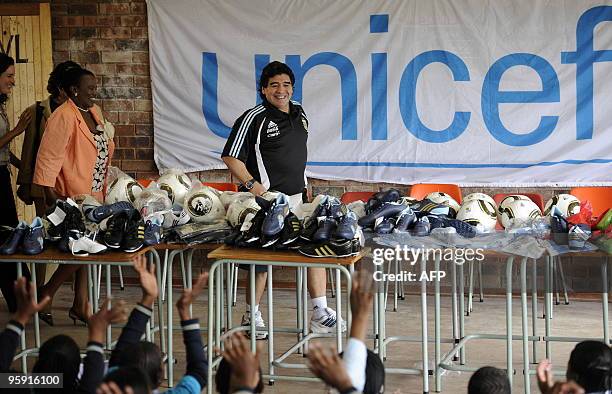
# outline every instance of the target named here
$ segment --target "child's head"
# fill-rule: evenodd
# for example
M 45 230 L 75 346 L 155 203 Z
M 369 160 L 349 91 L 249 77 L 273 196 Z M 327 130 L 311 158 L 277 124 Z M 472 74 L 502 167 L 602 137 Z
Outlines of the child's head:
M 569 380 L 573 380 L 584 388 L 585 392 L 590 392 L 605 391 L 611 388 L 610 375 L 612 372 L 612 352 L 609 346 L 602 342 L 589 340 L 578 343 L 571 353 L 567 368 L 566 377 Z
M 71 392 L 76 384 L 78 374 L 81 361 L 79 347 L 71 337 L 64 335 L 58 335 L 49 339 L 41 346 L 38 359 L 33 368 L 32 372 L 37 373 L 63 373 L 63 380 L 65 389 L 59 389 L 59 392 Z M 52 393 L 52 389 L 45 389 L 45 393 Z
M 234 391 L 233 390 L 231 379 L 232 371 L 232 366 L 224 359 L 222 359 L 218 367 L 215 377 L 215 382 L 216 388 L 218 393 L 223 394 L 228 394 Z M 254 393 L 262 393 L 264 388 L 263 383 L 261 376 L 261 369 L 259 369 L 259 379 L 257 385 L 254 389 Z
M 149 394 L 152 392 L 152 388 L 146 373 L 136 366 L 130 366 L 118 368 L 112 371 L 105 376 L 103 382 L 105 383 L 114 382 L 124 393 L 127 386 L 131 387 L 133 394 Z
M 511 394 L 511 390 L 509 381 L 505 371 L 494 367 L 487 366 L 479 369 L 473 374 L 468 383 L 468 394 Z
M 370 350 L 368 348 L 367 353 L 367 357 L 365 373 L 366 377 L 365 384 L 362 392 L 365 394 L 378 394 L 384 392 L 385 374 L 384 366 L 379 356 Z
M 120 368 L 131 367 L 136 367 L 143 371 L 147 376 L 154 389 L 156 389 L 161 384 L 163 377 L 162 356 L 159 348 L 156 344 L 149 342 L 137 342 L 139 343 L 132 344 L 123 349 L 120 355 L 118 365 Z

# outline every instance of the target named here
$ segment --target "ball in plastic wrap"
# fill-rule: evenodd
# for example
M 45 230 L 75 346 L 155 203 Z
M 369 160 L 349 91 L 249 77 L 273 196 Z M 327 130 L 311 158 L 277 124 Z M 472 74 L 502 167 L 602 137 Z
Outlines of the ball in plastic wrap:
M 501 220 L 502 211 L 510 204 L 515 201 L 519 200 L 528 201 L 532 201 L 530 198 L 524 195 L 508 195 L 501 200 L 498 206 L 498 216 Z
M 173 204 L 178 204 L 182 206 L 186 195 L 190 189 L 192 183 L 190 178 L 183 173 L 177 172 L 169 172 L 161 176 L 158 180 L 159 187 L 167 192 L 169 197 Z
M 482 230 L 489 232 L 494 230 L 497 222 L 497 215 L 495 206 L 488 201 L 476 199 L 471 199 L 473 200 L 464 201 L 457 214 L 457 219 L 461 220 L 474 226 L 481 225 Z
M 133 204 L 142 192 L 143 190 L 142 186 L 132 178 L 128 176 L 120 176 L 113 181 L 107 188 L 105 199 L 105 204 L 110 204 L 121 201 L 127 201 Z
M 227 211 L 227 219 L 232 227 L 240 227 L 244 222 L 248 214 L 250 213 L 254 214 L 262 208 L 257 203 L 253 197 L 248 199 L 240 200 L 231 203 Z
M 539 208 L 534 202 L 529 199 L 528 200 L 518 199 L 520 200 L 515 200 L 507 204 L 502 208 L 500 203 L 500 209 L 501 215 L 500 220 L 503 227 L 506 228 L 518 225 L 524 225 L 531 226 L 531 222 L 541 217 L 542 214 Z
M 492 205 L 497 209 L 497 205 L 496 203 L 492 197 L 486 194 L 482 193 L 473 193 L 469 194 L 463 198 L 462 203 L 473 200 L 481 200 L 486 201 Z
M 554 196 L 546 202 L 544 211 L 544 215 L 549 215 L 551 210 L 554 205 L 560 210 L 563 217 L 567 217 L 580 212 L 580 200 L 576 197 L 570 194 L 559 194 Z
M 460 206 L 456 200 L 448 194 L 443 192 L 432 192 L 427 195 L 426 198 L 438 204 L 443 204 L 451 207 L 457 212 L 460 208 Z
M 225 219 L 225 209 L 217 194 L 209 186 L 193 187 L 184 198 L 184 207 L 191 218 L 195 222 L 211 224 Z

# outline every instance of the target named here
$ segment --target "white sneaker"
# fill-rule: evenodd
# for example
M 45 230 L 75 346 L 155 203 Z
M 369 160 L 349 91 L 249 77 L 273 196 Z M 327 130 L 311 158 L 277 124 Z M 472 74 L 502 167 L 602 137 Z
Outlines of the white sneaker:
M 266 327 L 260 311 L 255 312 L 255 324 L 256 332 L 255 336 L 257 340 L 266 339 L 268 335 L 267 331 L 264 332 L 259 330 L 266 330 Z M 241 326 L 250 326 L 250 316 L 251 316 L 250 312 L 246 312 L 242 317 Z M 246 331 L 247 336 L 250 336 L 250 329 Z
M 311 332 L 319 334 L 332 333 L 336 331 L 337 318 L 336 317 L 336 313 L 332 308 L 326 307 L 324 313 L 319 314 L 318 307 L 315 306 L 311 318 L 310 322 L 310 326 Z M 341 332 L 346 332 L 346 322 L 342 319 L 340 320 L 341 328 Z M 319 315 L 319 317 L 315 318 L 316 315 Z
M 168 229 L 188 223 L 191 219 L 187 211 L 181 208 L 181 210 L 176 212 L 170 211 L 165 212 L 162 226 L 164 229 Z
M 88 256 L 90 253 L 95 254 L 100 253 L 108 249 L 106 246 L 94 241 L 86 236 L 75 240 L 70 238 L 69 242 L 69 246 L 71 251 L 73 255 L 78 256 Z

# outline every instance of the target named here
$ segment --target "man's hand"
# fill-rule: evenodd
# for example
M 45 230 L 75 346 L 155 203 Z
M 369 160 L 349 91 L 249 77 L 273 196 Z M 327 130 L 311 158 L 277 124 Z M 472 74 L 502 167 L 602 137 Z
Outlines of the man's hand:
M 127 320 L 128 312 L 125 306 L 127 304 L 122 300 L 117 302 L 112 305 L 111 309 L 108 309 L 109 301 L 107 298 L 104 302 L 98 312 L 90 316 L 88 320 L 89 336 L 89 340 L 101 343 L 104 341 L 105 333 L 107 326 L 110 324 L 118 323 Z
M 538 386 L 542 394 L 546 394 L 550 392 L 554 385 L 554 379 L 552 371 L 552 363 L 547 359 L 543 359 L 538 365 L 536 369 L 536 374 L 538 382 Z
M 246 387 L 253 389 L 257 386 L 260 379 L 259 372 L 259 362 L 258 355 L 251 352 L 250 347 L 250 342 L 243 333 L 235 333 L 224 340 L 225 349 L 222 353 L 223 358 L 232 366 L 232 376 L 231 380 L 234 387 Z
M 309 345 L 308 357 L 310 370 L 318 377 L 324 381 L 328 385 L 334 388 L 340 392 L 346 391 L 352 387 L 352 382 L 346 370 L 342 361 L 335 350 L 330 348 L 324 348 L 315 342 Z
M 249 190 L 250 192 L 256 196 L 261 196 L 267 191 L 265 187 L 260 183 L 256 181 L 253 186 L 251 190 Z
M 202 291 L 206 285 L 208 281 L 208 272 L 204 272 L 199 275 L 195 283 L 193 284 L 191 289 L 185 288 L 181 296 L 176 304 L 179 314 L 181 320 L 186 320 L 190 319 L 189 307 Z
M 367 326 L 369 314 L 372 308 L 373 294 L 373 282 L 371 274 L 365 271 L 358 271 L 353 275 L 350 299 L 352 316 L 353 317 L 350 336 L 365 342 L 367 331 Z
M 141 255 L 134 257 L 133 262 L 134 268 L 139 276 L 140 283 L 143 293 L 141 304 L 150 308 L 152 307 L 155 300 L 158 296 L 157 278 L 155 274 L 155 264 L 151 264 L 147 269 L 147 262 L 144 255 Z
M 34 289 L 32 283 L 28 281 L 25 277 L 20 277 L 15 282 L 14 286 L 17 306 L 17 310 L 14 317 L 14 320 L 25 326 L 33 314 L 44 309 L 51 300 L 50 296 L 46 296 L 38 303 L 34 295 Z

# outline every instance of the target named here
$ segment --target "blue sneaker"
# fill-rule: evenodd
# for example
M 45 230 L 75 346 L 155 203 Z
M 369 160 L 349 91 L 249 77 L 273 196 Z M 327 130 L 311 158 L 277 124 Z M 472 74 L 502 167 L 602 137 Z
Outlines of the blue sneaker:
M 412 231 L 412 235 L 417 236 L 428 236 L 431 230 L 431 225 L 427 216 L 426 216 L 419 219 L 414 226 Z
M 27 223 L 21 220 L 18 225 L 14 229 L 10 237 L 6 241 L 0 248 L 0 253 L 7 255 L 14 254 L 16 251 L 28 229 Z
M 283 229 L 285 218 L 289 212 L 289 202 L 287 197 L 284 193 L 279 193 L 276 199 L 272 204 L 265 217 L 262 226 L 262 235 L 268 238 L 278 236 Z
M 323 196 L 318 205 L 311 214 L 304 222 L 303 229 L 300 238 L 307 241 L 311 241 L 314 234 L 318 229 L 319 225 L 319 218 L 327 216 L 327 208 L 328 204 L 329 196 Z
M 386 203 L 391 202 L 397 202 L 401 197 L 401 192 L 398 190 L 393 188 L 385 191 L 378 192 L 371 197 L 366 204 L 366 211 L 368 214 L 373 212 L 382 206 Z
M 121 201 L 108 205 L 102 205 L 92 209 L 89 209 L 86 214 L 86 217 L 93 222 L 98 223 L 107 218 L 121 212 L 129 212 L 134 209 L 133 205 L 129 202 L 125 201 Z
M 346 214 L 340 221 L 338 225 L 334 234 L 334 237 L 338 239 L 354 239 L 356 235 L 358 227 L 357 218 L 356 214 L 351 211 Z
M 162 225 L 163 221 L 161 217 L 157 215 L 154 215 L 146 221 L 144 236 L 144 245 L 149 246 L 159 244 L 161 241 L 161 237 Z
M 22 247 L 24 254 L 33 255 L 39 254 L 43 251 L 44 247 L 44 238 L 43 225 L 42 221 L 40 217 L 36 217 L 31 224 L 27 230 L 23 238 Z
M 385 218 L 383 217 L 378 220 L 377 220 L 375 225 L 374 227 L 374 231 L 378 234 L 388 234 L 392 232 L 394 228 L 395 218 Z
M 317 231 L 313 234 L 312 241 L 317 242 L 322 242 L 329 241 L 333 232 L 337 228 L 337 224 L 335 219 L 331 217 L 327 217 L 322 220 Z

